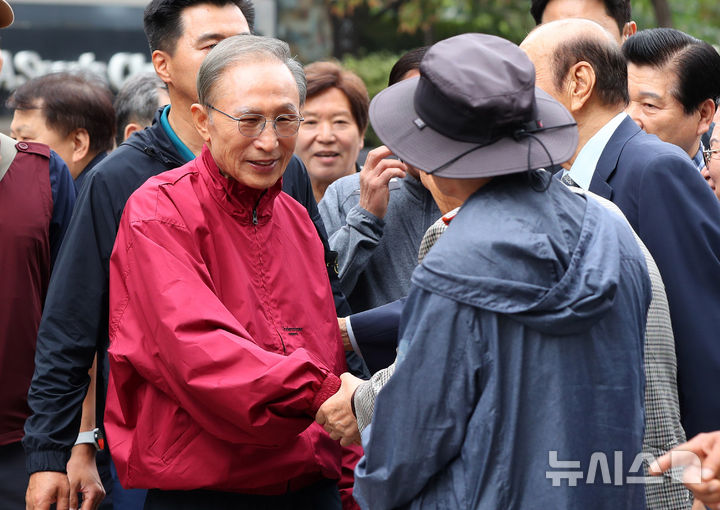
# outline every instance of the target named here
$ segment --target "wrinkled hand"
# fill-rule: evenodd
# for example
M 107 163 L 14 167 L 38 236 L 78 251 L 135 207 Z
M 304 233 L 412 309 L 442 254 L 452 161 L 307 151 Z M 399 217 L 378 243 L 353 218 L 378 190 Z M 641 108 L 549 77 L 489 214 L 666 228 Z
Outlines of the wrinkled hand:
M 78 493 L 82 493 L 83 499 L 81 510 L 96 510 L 106 495 L 98 472 L 95 460 L 95 446 L 87 444 L 81 444 L 73 447 L 70 459 L 67 465 L 67 476 L 70 487 L 69 504 L 71 509 L 78 509 Z
M 324 402 L 316 414 L 316 420 L 328 433 L 333 440 L 340 440 L 341 446 L 347 446 L 354 443 L 360 445 L 361 440 L 356 418 L 352 412 L 351 401 L 355 388 L 365 381 L 345 372 L 341 377 L 341 386 L 337 393 Z
M 360 183 L 360 194 L 359 205 L 363 208 L 377 217 L 382 219 L 386 213 L 389 200 L 389 181 L 394 177 L 403 178 L 407 170 L 407 166 L 401 161 L 394 159 L 384 159 L 393 154 L 386 146 L 380 146 L 368 153 L 365 163 L 359 177 Z
M 30 475 L 28 487 L 26 493 L 26 510 L 49 510 L 51 504 L 57 503 L 57 510 L 68 510 L 69 498 L 69 482 L 66 474 L 61 472 L 47 471 L 40 471 Z
M 695 497 L 713 510 L 720 510 L 720 431 L 708 433 L 703 433 L 698 435 L 690 441 L 678 446 L 651 464 L 649 470 L 650 474 L 658 475 L 674 467 L 683 467 L 683 483 L 694 493 Z

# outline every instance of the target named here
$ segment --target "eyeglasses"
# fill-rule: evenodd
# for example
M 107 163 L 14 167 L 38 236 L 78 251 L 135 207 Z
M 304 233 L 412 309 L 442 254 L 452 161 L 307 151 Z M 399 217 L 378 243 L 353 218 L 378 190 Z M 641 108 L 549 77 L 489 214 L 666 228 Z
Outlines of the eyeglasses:
M 264 115 L 258 114 L 244 114 L 238 117 L 232 116 L 208 104 L 207 107 L 237 122 L 239 132 L 244 136 L 252 138 L 260 136 L 264 129 L 268 120 Z M 291 137 L 297 134 L 300 124 L 305 119 L 299 115 L 289 114 L 284 114 L 272 119 L 273 128 L 278 137 Z
M 705 149 L 703 150 L 703 154 L 704 160 L 706 165 L 709 165 L 710 160 L 713 159 L 717 160 L 720 159 L 720 148 L 715 148 L 717 149 Z

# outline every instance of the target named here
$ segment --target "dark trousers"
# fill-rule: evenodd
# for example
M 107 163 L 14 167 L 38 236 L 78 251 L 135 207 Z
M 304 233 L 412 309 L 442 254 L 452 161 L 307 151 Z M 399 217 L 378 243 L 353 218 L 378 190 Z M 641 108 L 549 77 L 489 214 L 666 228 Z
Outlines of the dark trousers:
M 4 510 L 25 510 L 25 493 L 27 488 L 29 477 L 26 470 L 25 461 L 25 456 L 21 441 L 1 446 L 0 447 L 0 507 Z
M 111 475 L 111 479 L 110 483 L 112 487 L 112 508 L 115 510 L 143 510 L 147 490 L 143 489 L 127 489 L 123 488 L 119 480 L 115 466 L 111 459 L 109 461 L 109 471 Z M 104 478 L 102 483 L 105 483 Z
M 190 491 L 165 491 L 154 489 L 149 490 L 145 503 L 144 510 L 341 510 L 341 501 L 336 481 L 328 480 L 312 485 L 300 490 L 282 495 L 270 496 L 251 495 L 213 491 L 194 490 Z
M 110 456 L 108 450 L 101 450 L 96 453 L 96 466 L 103 485 L 106 492 L 106 495 L 97 510 L 114 510 L 114 492 L 112 482 L 112 478 L 110 470 Z M 79 501 L 81 504 L 82 498 L 81 496 Z

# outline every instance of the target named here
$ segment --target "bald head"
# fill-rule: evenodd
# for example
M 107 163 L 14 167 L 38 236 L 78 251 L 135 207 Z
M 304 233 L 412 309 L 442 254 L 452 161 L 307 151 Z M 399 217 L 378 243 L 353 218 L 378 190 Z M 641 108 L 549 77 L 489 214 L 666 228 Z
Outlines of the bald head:
M 572 74 L 577 67 L 586 67 L 592 81 L 593 94 L 604 105 L 624 107 L 628 103 L 627 90 L 627 66 L 620 50 L 612 34 L 595 22 L 583 19 L 564 19 L 540 25 L 529 34 L 520 46 L 527 54 L 535 66 L 537 75 L 536 85 L 549 93 L 572 111 L 567 102 L 571 99 L 565 96 L 569 92 L 568 83 L 577 77 Z
M 558 43 L 576 39 L 583 36 L 591 40 L 602 42 L 614 43 L 613 35 L 596 22 L 587 19 L 575 18 L 569 18 L 541 24 L 531 31 L 525 39 L 520 45 L 527 53 L 529 48 L 536 48 L 542 45 L 548 45 L 554 48 Z

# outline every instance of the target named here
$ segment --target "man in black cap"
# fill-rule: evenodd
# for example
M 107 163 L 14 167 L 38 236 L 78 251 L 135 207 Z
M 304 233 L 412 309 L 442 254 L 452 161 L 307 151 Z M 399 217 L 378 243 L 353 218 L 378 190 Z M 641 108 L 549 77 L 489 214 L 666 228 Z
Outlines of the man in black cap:
M 492 509 L 505 508 L 640 508 L 644 502 L 643 485 L 623 483 L 641 449 L 643 430 L 643 341 L 650 286 L 644 259 L 627 224 L 594 201 L 571 192 L 541 168 L 563 162 L 574 154 L 578 133 L 569 112 L 535 86 L 535 69 L 517 45 L 493 36 L 467 33 L 436 44 L 425 54 L 419 78 L 406 80 L 378 94 L 369 112 L 376 133 L 398 158 L 420 169 L 423 182 L 434 194 L 454 197 L 465 203 L 413 276 L 413 286 L 404 311 L 396 372 L 378 396 L 373 422 L 363 433 L 365 455 L 356 469 L 355 497 L 363 508 L 428 507 Z M 599 451 L 614 465 L 615 479 L 595 473 L 554 469 L 585 466 Z

